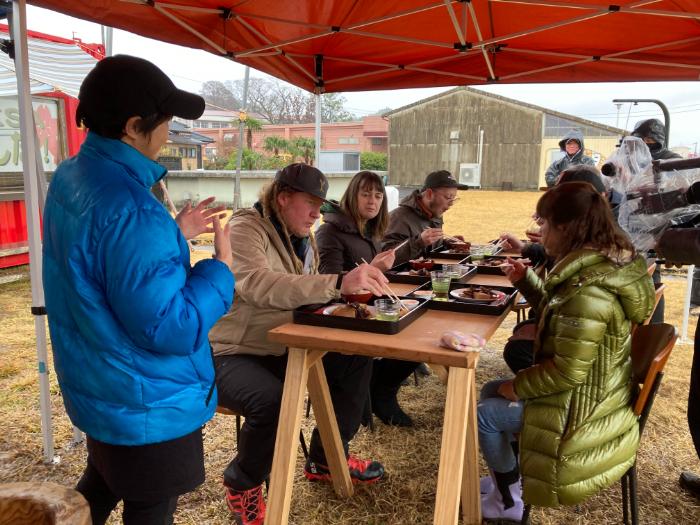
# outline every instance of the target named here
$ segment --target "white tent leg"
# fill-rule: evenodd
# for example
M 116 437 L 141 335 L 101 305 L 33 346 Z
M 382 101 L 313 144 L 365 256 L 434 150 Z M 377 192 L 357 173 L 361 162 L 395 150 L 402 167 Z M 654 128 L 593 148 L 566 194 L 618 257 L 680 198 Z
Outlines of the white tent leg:
M 42 254 L 40 230 L 39 203 L 40 192 L 37 165 L 35 130 L 33 122 L 33 111 L 30 91 L 26 20 L 26 0 L 13 0 L 13 8 L 10 20 L 10 28 L 15 49 L 15 59 L 21 132 L 25 199 L 29 246 L 32 305 L 35 326 L 40 392 L 41 423 L 44 449 L 44 461 L 55 462 L 52 426 L 48 370 L 47 361 L 46 314 L 42 278 Z
M 320 92 L 316 92 L 315 97 L 315 157 L 314 166 L 318 168 L 320 161 L 321 137 L 321 96 Z
M 687 270 L 686 289 L 684 299 L 682 328 L 681 329 L 681 343 L 692 343 L 693 341 L 688 338 L 689 315 L 694 273 L 694 265 L 690 265 Z

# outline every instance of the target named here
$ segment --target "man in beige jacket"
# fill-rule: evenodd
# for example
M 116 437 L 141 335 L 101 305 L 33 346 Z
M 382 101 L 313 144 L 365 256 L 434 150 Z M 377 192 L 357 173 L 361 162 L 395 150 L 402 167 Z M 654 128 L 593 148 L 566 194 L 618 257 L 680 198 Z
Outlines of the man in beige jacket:
M 324 303 L 339 298 L 340 294 L 366 289 L 380 296 L 386 278 L 377 268 L 364 264 L 345 274 L 317 274 L 318 254 L 311 228 L 320 215 L 320 208 L 326 197 L 329 182 L 318 169 L 302 164 L 292 164 L 278 172 L 272 184 L 263 190 L 259 201 L 253 208 L 236 211 L 231 220 L 231 240 L 236 290 L 233 308 L 211 329 L 210 338 L 215 356 L 219 404 L 243 415 L 245 420 L 239 439 L 238 453 L 224 471 L 227 503 L 238 522 L 244 525 L 262 525 L 265 507 L 261 486 L 271 470 L 287 357 L 285 346 L 267 341 L 267 331 L 292 320 L 292 310 L 306 304 Z M 364 408 L 371 372 L 371 359 L 328 353 L 323 360 L 341 437 L 347 454 L 349 442 L 357 431 Z M 330 475 L 318 432 L 314 428 L 304 474 L 311 481 L 329 481 Z M 348 456 L 348 466 L 353 482 L 377 482 L 385 473 L 381 463 Z

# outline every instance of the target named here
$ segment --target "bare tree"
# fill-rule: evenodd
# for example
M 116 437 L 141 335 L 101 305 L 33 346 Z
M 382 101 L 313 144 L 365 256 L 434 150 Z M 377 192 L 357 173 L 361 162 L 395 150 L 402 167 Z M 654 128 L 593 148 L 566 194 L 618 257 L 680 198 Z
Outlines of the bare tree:
M 205 81 L 202 87 L 200 93 L 205 100 L 209 103 L 220 108 L 232 110 L 240 108 L 240 104 L 239 100 L 224 83 L 215 80 Z
M 284 124 L 311 123 L 315 121 L 315 103 L 313 94 L 307 92 L 280 81 L 262 78 L 254 77 L 250 79 L 248 95 L 248 110 L 258 114 L 272 124 Z M 322 113 L 322 122 L 328 122 L 347 121 L 355 118 L 353 114 L 344 108 L 345 98 L 339 94 L 323 94 Z M 241 100 L 243 91 L 243 80 L 224 82 L 225 87 L 237 98 Z

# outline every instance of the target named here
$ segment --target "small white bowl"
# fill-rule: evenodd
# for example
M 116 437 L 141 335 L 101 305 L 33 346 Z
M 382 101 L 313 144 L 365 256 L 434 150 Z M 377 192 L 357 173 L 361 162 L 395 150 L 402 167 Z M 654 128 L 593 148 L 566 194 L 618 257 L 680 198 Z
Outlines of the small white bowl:
M 401 299 L 401 302 L 410 310 L 414 309 L 419 303 L 419 301 L 414 299 Z

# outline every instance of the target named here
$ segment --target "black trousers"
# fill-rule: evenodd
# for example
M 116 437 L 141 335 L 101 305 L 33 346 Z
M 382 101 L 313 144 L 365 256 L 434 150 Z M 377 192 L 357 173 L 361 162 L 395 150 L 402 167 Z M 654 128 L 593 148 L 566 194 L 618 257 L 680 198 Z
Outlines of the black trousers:
M 229 463 L 224 472 L 224 483 L 235 490 L 246 490 L 260 485 L 270 473 L 272 462 L 288 356 L 231 355 L 215 357 L 216 375 L 219 404 L 244 416 L 245 420 L 239 439 L 238 455 Z M 372 367 L 371 358 L 328 353 L 322 359 L 342 442 L 347 455 L 349 441 L 355 436 L 360 424 L 368 391 Z M 311 460 L 326 465 L 326 461 L 318 431 L 314 429 L 311 440 L 309 453 Z
M 662 296 L 652 316 L 650 324 L 658 324 L 664 322 L 665 298 Z M 658 263 L 652 277 L 654 284 L 657 284 L 661 282 L 660 265 Z
M 101 525 L 105 524 L 110 514 L 122 498 L 112 492 L 103 478 L 88 459 L 88 464 L 76 487 L 77 491 L 85 497 L 89 504 L 93 525 Z M 173 521 L 173 515 L 176 508 L 178 496 L 172 496 L 159 499 L 140 501 L 124 499 L 123 520 L 124 525 L 171 525 Z
M 393 359 L 384 358 L 373 360 L 373 365 L 371 381 L 371 395 L 381 397 L 395 397 L 403 381 L 412 374 L 415 369 L 419 366 L 420 363 Z
M 690 385 L 688 403 L 688 420 L 689 428 L 694 445 L 699 458 L 700 458 L 700 318 L 695 330 L 694 352 L 690 377 Z

